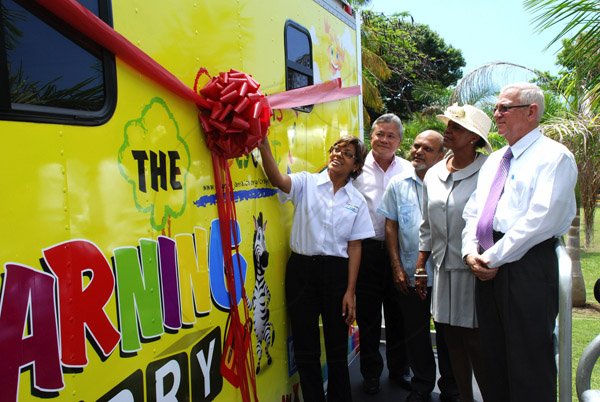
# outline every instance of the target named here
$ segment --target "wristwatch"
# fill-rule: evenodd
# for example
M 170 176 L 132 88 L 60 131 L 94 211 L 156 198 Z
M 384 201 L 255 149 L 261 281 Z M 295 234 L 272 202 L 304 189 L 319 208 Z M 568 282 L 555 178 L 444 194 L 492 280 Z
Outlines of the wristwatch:
M 416 268 L 415 273 L 415 278 L 425 278 L 428 276 L 425 268 Z

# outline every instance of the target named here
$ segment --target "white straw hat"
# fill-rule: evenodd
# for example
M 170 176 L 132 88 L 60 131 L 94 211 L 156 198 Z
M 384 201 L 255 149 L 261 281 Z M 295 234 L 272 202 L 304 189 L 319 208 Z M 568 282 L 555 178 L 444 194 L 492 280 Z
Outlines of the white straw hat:
M 488 134 L 492 124 L 491 119 L 481 110 L 473 106 L 466 104 L 463 106 L 459 106 L 455 103 L 447 108 L 442 115 L 437 115 L 437 118 L 447 124 L 449 120 L 451 120 L 468 130 L 480 136 L 484 140 L 486 144 L 485 148 L 488 152 L 492 152 L 492 148 L 488 140 Z

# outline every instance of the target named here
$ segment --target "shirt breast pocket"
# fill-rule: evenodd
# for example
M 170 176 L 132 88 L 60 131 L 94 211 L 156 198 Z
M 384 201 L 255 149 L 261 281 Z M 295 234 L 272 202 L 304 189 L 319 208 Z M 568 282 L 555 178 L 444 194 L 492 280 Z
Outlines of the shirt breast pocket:
M 517 179 L 513 176 L 507 178 L 507 188 L 505 188 L 505 191 L 509 191 L 509 201 L 508 205 L 519 210 L 525 210 L 529 207 L 531 193 L 530 189 L 532 185 L 531 180 L 527 180 L 527 178 L 521 178 Z
M 353 208 L 347 206 L 339 211 L 334 218 L 334 228 L 335 232 L 340 239 L 349 239 L 352 233 L 352 231 L 357 214 L 357 211 Z
M 418 223 L 417 221 L 416 210 L 415 206 L 411 205 L 401 205 L 399 209 L 400 223 L 402 226 L 407 228 L 414 227 Z

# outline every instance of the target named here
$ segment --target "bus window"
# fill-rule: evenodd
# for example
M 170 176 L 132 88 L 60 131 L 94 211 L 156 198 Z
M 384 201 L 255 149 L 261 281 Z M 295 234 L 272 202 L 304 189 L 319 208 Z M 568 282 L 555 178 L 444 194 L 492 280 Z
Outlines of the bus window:
M 0 0 L 0 119 L 83 125 L 98 125 L 107 121 L 114 111 L 116 100 L 116 79 L 114 57 L 71 28 L 31 0 Z M 108 0 L 80 0 L 81 4 L 108 23 L 112 24 Z
M 285 25 L 285 53 L 286 75 L 286 90 L 308 86 L 313 84 L 313 71 L 312 44 L 310 34 L 307 29 L 292 21 L 288 20 Z M 313 105 L 307 105 L 295 109 L 306 112 L 311 112 Z

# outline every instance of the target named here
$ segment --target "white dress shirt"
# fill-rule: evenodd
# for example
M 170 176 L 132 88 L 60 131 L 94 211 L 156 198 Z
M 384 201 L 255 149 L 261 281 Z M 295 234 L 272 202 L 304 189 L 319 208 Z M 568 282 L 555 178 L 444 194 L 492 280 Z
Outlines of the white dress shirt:
M 291 174 L 292 184 L 289 194 L 278 191 L 280 202 L 291 200 L 295 206 L 294 210 L 290 244 L 291 250 L 296 253 L 309 256 L 324 255 L 348 258 L 347 247 L 349 241 L 372 237 L 374 233 L 364 197 L 354 187 L 351 180 L 334 194 L 333 184 L 329 178 L 327 170 L 313 174 L 306 172 Z
M 381 200 L 391 178 L 398 174 L 405 172 L 409 172 L 413 170 L 412 164 L 404 159 L 396 156 L 385 172 L 375 160 L 371 150 L 367 155 L 363 168 L 362 174 L 354 181 L 354 185 L 360 192 L 366 200 L 375 232 L 374 238 L 378 240 L 384 240 L 385 236 L 385 217 L 377 212 L 377 208 L 380 206 Z
M 563 235 L 568 231 L 576 212 L 574 189 L 577 179 L 577 167 L 572 153 L 563 145 L 542 135 L 538 127 L 511 146 L 513 157 L 503 191 L 498 203 L 493 223 L 493 230 L 504 233 L 504 237 L 493 246 L 484 252 L 483 256 L 489 260 L 489 266 L 493 268 L 518 260 L 532 247 L 550 238 Z M 478 253 L 478 243 L 476 237 L 476 228 L 501 159 L 507 148 L 506 146 L 490 155 L 487 161 L 481 168 L 476 191 L 466 205 L 463 216 L 466 222 L 463 237 L 462 255 Z

